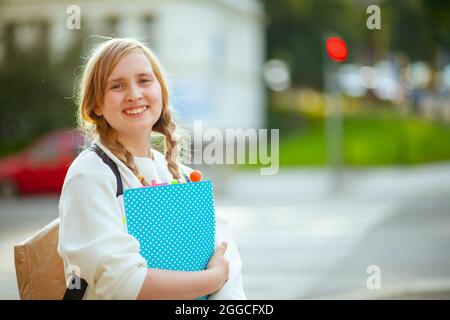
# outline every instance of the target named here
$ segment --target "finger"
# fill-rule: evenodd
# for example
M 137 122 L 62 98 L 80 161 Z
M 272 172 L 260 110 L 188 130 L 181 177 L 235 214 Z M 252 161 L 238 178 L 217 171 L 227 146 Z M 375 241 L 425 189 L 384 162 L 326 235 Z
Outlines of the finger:
M 226 242 L 224 242 L 221 244 L 223 248 L 223 252 L 225 253 L 228 247 L 228 243 Z
M 225 252 L 227 248 L 227 244 L 228 243 L 224 242 L 222 243 L 218 246 L 218 247 L 216 251 L 217 254 L 222 254 L 222 256 Z

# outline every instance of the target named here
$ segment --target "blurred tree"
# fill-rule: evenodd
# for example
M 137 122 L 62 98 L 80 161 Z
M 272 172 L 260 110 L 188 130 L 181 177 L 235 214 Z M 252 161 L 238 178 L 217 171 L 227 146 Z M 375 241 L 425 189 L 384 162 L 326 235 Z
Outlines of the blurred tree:
M 433 61 L 435 52 L 433 42 L 434 41 L 432 36 L 433 30 L 430 29 L 432 23 L 427 18 L 424 5 L 425 0 L 416 0 L 400 1 L 388 0 L 383 2 L 382 9 L 386 14 L 384 23 L 390 26 L 389 31 L 390 45 L 390 49 L 397 52 L 401 52 L 412 60 L 422 60 L 430 62 Z
M 425 19 L 428 21 L 429 25 L 428 29 L 433 46 L 430 50 L 436 50 L 438 54 L 437 59 L 442 59 L 442 61 L 435 61 L 441 64 L 441 65 L 437 67 L 441 67 L 445 64 L 450 63 L 450 1 L 430 0 L 424 1 Z
M 71 98 L 73 94 L 73 70 L 80 62 L 79 58 L 81 50 L 81 36 L 70 46 L 57 64 L 49 60 L 49 52 L 48 25 L 44 22 L 39 22 L 31 26 L 34 31 L 38 31 L 35 44 L 32 48 L 23 48 L 17 44 L 17 25 L 9 24 L 5 27 L 3 34 L 4 54 L 0 67 L 0 111 L 0 144 L 12 144 L 31 139 L 49 130 L 74 125 L 74 104 Z
M 268 58 L 277 58 L 285 61 L 290 65 L 293 86 L 303 86 L 322 87 L 322 36 L 324 32 L 335 32 L 341 35 L 347 43 L 349 50 L 348 61 L 354 61 L 366 64 L 372 64 L 392 53 L 400 53 L 412 60 L 422 60 L 431 63 L 435 63 L 438 53 L 448 64 L 450 43 L 450 1 L 438 0 L 283 0 L 275 1 L 261 0 L 265 7 L 268 20 L 267 27 L 267 48 Z M 366 29 L 367 7 L 371 4 L 378 4 L 381 9 L 381 30 L 370 30 Z
M 267 49 L 269 58 L 278 58 L 287 62 L 290 66 L 292 74 L 293 85 L 301 84 L 318 88 L 322 86 L 322 53 L 323 48 L 322 37 L 325 32 L 332 32 L 340 34 L 346 41 L 349 48 L 349 60 L 353 57 L 356 51 L 352 49 L 358 46 L 358 42 L 364 36 L 365 20 L 366 16 L 360 5 L 350 1 L 308 0 L 281 0 L 277 1 L 263 0 L 268 17 L 267 34 Z M 361 26 L 361 28 L 354 27 Z

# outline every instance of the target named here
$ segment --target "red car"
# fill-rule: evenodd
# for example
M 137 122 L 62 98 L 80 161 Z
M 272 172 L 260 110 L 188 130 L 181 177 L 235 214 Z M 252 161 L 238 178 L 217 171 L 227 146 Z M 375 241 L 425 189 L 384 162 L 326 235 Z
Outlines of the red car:
M 72 129 L 65 129 L 46 134 L 17 154 L 10 155 L 0 160 L 0 194 L 6 196 L 43 193 L 60 193 L 68 168 L 81 149 L 84 143 L 84 137 L 79 133 Z

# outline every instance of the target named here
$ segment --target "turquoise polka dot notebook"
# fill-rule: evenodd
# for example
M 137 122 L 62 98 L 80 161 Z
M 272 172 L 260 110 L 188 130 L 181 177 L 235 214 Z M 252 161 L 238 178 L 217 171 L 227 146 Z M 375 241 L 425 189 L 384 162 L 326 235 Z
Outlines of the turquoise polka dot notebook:
M 136 238 L 140 243 L 141 254 L 146 260 L 149 268 L 183 271 L 198 271 L 205 270 L 208 263 L 214 252 L 215 238 L 215 215 L 213 191 L 213 186 L 211 180 L 178 184 L 128 189 L 124 191 L 124 202 L 128 232 Z M 208 297 L 200 297 L 202 301 Z

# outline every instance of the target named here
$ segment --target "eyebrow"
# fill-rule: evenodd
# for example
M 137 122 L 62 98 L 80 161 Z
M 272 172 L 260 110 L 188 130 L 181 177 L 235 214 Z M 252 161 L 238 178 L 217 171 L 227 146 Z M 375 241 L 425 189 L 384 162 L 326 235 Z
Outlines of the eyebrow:
M 144 72 L 145 73 L 140 73 L 136 75 L 136 77 L 140 77 L 145 76 L 152 77 L 153 79 L 154 75 L 153 74 Z M 118 78 L 114 79 L 108 80 L 108 83 L 116 82 L 117 81 L 121 81 L 125 79 L 123 78 Z

